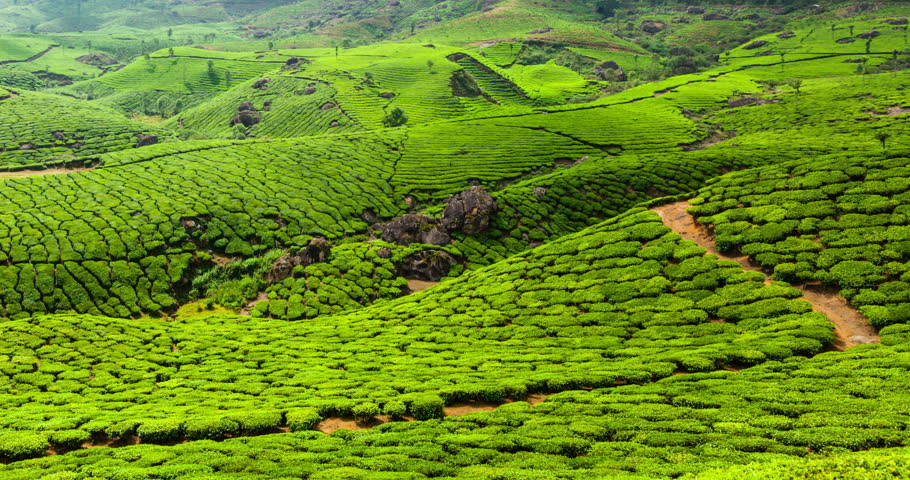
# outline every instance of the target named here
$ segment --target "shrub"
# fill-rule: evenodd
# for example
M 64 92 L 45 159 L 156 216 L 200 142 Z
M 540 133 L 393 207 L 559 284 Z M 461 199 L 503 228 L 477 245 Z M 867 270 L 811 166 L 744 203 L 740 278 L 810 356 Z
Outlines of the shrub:
M 415 398 L 412 402 L 410 409 L 413 416 L 418 420 L 427 420 L 437 418 L 441 418 L 443 414 L 444 401 L 437 395 L 426 395 Z
M 208 439 L 215 440 L 222 439 L 228 435 L 237 434 L 240 426 L 235 422 L 225 417 L 203 417 L 187 420 L 185 425 L 187 439 L 194 440 Z
M 355 419 L 359 421 L 364 421 L 369 420 L 376 416 L 380 414 L 379 406 L 374 403 L 370 402 L 367 402 L 356 405 L 353 409 L 352 412 Z
M 245 412 L 235 416 L 229 417 L 238 423 L 242 431 L 246 433 L 258 433 L 270 431 L 282 425 L 283 421 L 282 413 L 278 411 L 255 411 L 251 412 Z
M 48 435 L 41 433 L 36 433 L 14 432 L 12 433 L 0 434 L 0 457 L 16 460 L 35 457 L 43 455 L 46 451 L 48 447 Z
M 322 420 L 317 410 L 310 408 L 303 408 L 301 409 L 292 410 L 286 413 L 287 424 L 292 432 L 309 430 L 313 428 Z
M 179 440 L 183 433 L 183 424 L 180 420 L 173 418 L 159 419 L 149 420 L 142 423 L 137 430 L 137 434 L 144 443 L 165 443 Z
M 91 434 L 85 430 L 73 429 L 65 430 L 52 432 L 50 436 L 50 442 L 56 446 L 66 449 L 73 449 L 80 448 L 82 444 L 90 440 Z
M 384 405 L 383 410 L 384 414 L 394 418 L 397 417 L 403 417 L 407 412 L 407 408 L 404 403 L 398 400 L 391 400 Z

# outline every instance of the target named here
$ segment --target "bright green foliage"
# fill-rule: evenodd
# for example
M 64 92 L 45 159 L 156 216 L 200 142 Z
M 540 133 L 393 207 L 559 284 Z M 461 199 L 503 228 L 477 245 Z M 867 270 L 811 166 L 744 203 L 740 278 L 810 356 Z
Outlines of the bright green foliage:
M 224 90 L 228 87 L 225 77 L 225 71 L 230 70 L 234 85 L 276 69 L 284 63 L 285 59 L 273 54 L 255 55 L 225 52 L 217 52 L 186 47 L 173 48 L 175 54 L 173 58 L 169 56 L 167 50 L 162 50 L 151 55 L 149 60 L 139 58 L 123 69 L 99 78 L 97 82 L 118 90 L 160 90 L 189 93 L 200 93 Z M 213 61 L 214 74 L 210 74 L 208 64 L 209 59 Z
M 272 75 L 264 90 L 251 88 L 257 80 L 250 80 L 239 85 L 198 107 L 183 112 L 169 122 L 169 126 L 179 129 L 185 128 L 212 137 L 229 137 L 231 130 L 230 122 L 242 102 L 251 102 L 262 114 L 262 121 L 249 130 L 248 136 L 262 136 L 275 138 L 308 136 L 326 133 L 339 133 L 360 130 L 360 126 L 354 122 L 336 105 L 335 90 L 329 85 L 307 79 L 284 75 Z
M 135 468 L 144 468 L 146 474 L 164 476 L 179 464 L 189 479 L 192 473 L 209 472 L 208 478 L 236 478 L 235 465 L 245 465 L 245 476 L 259 480 L 337 471 L 386 475 L 365 478 L 476 478 L 492 480 L 506 474 L 519 478 L 533 477 L 543 465 L 564 479 L 607 478 L 631 479 L 684 477 L 711 480 L 742 478 L 777 479 L 892 478 L 907 471 L 904 450 L 882 450 L 847 456 L 844 451 L 905 446 L 907 348 L 868 346 L 844 352 L 770 362 L 738 372 L 723 371 L 676 376 L 646 385 L 632 385 L 559 393 L 533 408 L 523 401 L 505 405 L 495 411 L 421 422 L 397 422 L 358 432 L 340 431 L 331 436 L 305 431 L 319 419 L 313 412 L 294 414 L 292 418 L 310 418 L 297 433 L 228 440 L 220 443 L 201 441 L 167 447 L 143 445 L 121 449 L 96 449 L 0 467 L 4 478 L 22 480 L 89 470 L 98 476 Z M 812 456 L 811 451 L 828 455 Z
M 730 468 L 719 471 L 709 471 L 695 477 L 700 480 L 733 480 L 745 478 L 757 480 L 834 480 L 851 478 L 871 480 L 888 480 L 910 475 L 910 449 L 902 448 L 900 449 L 880 449 L 864 452 L 844 454 L 833 454 L 796 461 L 791 459 Z
M 712 370 L 728 364 L 745 364 L 819 352 L 833 337 L 830 325 L 786 285 L 764 285 L 732 262 L 721 262 L 669 232 L 652 212 L 637 212 L 442 284 L 430 291 L 317 322 L 292 323 L 239 317 L 192 317 L 178 323 L 71 316 L 41 317 L 1 324 L 0 351 L 17 352 L 6 371 L 0 428 L 36 429 L 49 419 L 80 418 L 65 426 L 122 437 L 135 431 L 168 439 L 181 420 L 188 438 L 217 438 L 243 430 L 243 410 L 287 411 L 286 424 L 293 430 L 307 429 L 321 416 L 351 415 L 357 406 L 369 402 L 384 410 L 390 401 L 402 402 L 413 416 L 424 419 L 439 417 L 442 405 L 469 400 L 499 401 L 535 392 L 641 383 L 671 375 L 675 370 Z M 394 404 L 387 411 L 400 414 L 400 405 Z M 20 395 L 26 391 L 32 400 L 22 403 Z M 55 404 L 61 394 L 68 402 Z
M 383 248 L 399 250 L 393 245 L 376 242 L 376 244 L 357 243 L 340 245 L 332 248 L 329 261 L 295 269 L 291 277 L 269 286 L 265 292 L 270 300 L 259 302 L 251 311 L 252 316 L 290 319 L 311 318 L 321 315 L 331 314 L 369 304 L 381 298 L 398 298 L 406 286 L 406 281 L 397 275 L 396 258 L 381 258 L 377 252 Z M 396 253 L 398 264 L 405 253 Z M 419 249 L 418 248 L 407 249 L 408 254 Z
M 137 429 L 137 436 L 145 443 L 165 443 L 179 440 L 184 434 L 184 426 L 182 421 L 178 419 L 168 418 L 143 421 Z
M 0 277 L 6 285 L 18 285 L 15 290 L 8 290 L 2 299 L 7 317 L 21 317 L 24 312 L 74 311 L 123 317 L 175 307 L 177 294 L 188 281 L 195 251 L 208 248 L 229 256 L 250 256 L 280 245 L 304 244 L 317 235 L 335 238 L 365 230 L 367 225 L 359 216 L 368 209 L 385 218 L 399 212 L 400 207 L 392 200 L 390 189 L 375 172 L 390 168 L 396 153 L 389 151 L 390 145 L 376 138 L 352 143 L 363 147 L 359 154 L 340 144 L 330 142 L 253 144 L 215 143 L 175 146 L 165 144 L 148 147 L 104 159 L 112 166 L 74 175 L 61 175 L 10 181 L 0 186 L 0 195 L 13 223 L 1 227 L 0 257 L 9 263 L 0 267 Z M 289 162 L 271 163 L 268 158 L 286 158 Z M 35 215 L 21 216 L 22 209 L 33 209 Z M 334 192 L 326 186 L 334 185 L 343 190 Z M 120 188 L 127 183 L 138 188 Z M 240 158 L 247 161 L 225 161 Z
M 908 290 L 910 255 L 906 215 L 910 210 L 908 159 L 904 157 L 887 158 L 863 157 L 857 155 L 786 163 L 729 175 L 701 191 L 692 212 L 704 223 L 713 225 L 719 248 L 737 249 L 765 267 L 774 270 L 775 278 L 791 282 L 819 282 L 840 288 L 841 294 L 862 310 L 876 326 L 907 322 L 910 305 Z
M 0 101 L 0 116 L 5 119 L 0 130 L 0 169 L 20 169 L 24 167 L 39 167 L 70 162 L 85 156 L 133 148 L 136 144 L 136 135 L 140 133 L 149 134 L 160 133 L 159 129 L 138 122 L 134 122 L 109 109 L 86 104 L 69 98 L 33 92 L 20 92 L 17 96 Z M 59 131 L 61 138 L 53 136 Z
M 0 434 L 0 457 L 15 460 L 43 455 L 47 451 L 49 438 L 47 434 L 35 432 L 10 432 Z
M 321 419 L 321 417 L 318 410 L 311 408 L 300 408 L 287 411 L 286 416 L 287 424 L 292 432 L 309 430 L 316 426 Z

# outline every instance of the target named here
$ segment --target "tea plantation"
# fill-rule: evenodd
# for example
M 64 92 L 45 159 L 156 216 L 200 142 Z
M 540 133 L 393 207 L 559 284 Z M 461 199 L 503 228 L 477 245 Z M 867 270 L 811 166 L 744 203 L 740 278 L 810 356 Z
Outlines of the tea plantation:
M 904 2 L 745 2 L 472 0 L 168 2 L 0 0 L 0 478 L 13 480 L 416 479 L 547 480 L 893 479 L 910 476 L 910 100 L 910 10 Z

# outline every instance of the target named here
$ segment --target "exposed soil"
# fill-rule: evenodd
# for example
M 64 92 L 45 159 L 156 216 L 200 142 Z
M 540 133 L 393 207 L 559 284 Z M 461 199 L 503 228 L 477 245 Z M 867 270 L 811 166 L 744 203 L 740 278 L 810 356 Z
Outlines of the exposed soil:
M 737 132 L 733 131 L 721 131 L 715 133 L 708 137 L 700 141 L 691 144 L 683 145 L 682 148 L 687 151 L 700 150 L 715 146 L 736 137 Z
M 261 301 L 268 300 L 268 295 L 264 292 L 260 292 L 255 300 L 249 303 L 240 310 L 237 314 L 244 316 L 251 316 L 250 311 L 257 303 Z
M 21 178 L 35 176 L 53 175 L 74 173 L 91 170 L 93 168 L 75 168 L 71 169 L 65 168 L 49 168 L 51 169 L 39 170 L 29 170 L 0 172 L 0 180 L 12 178 Z
M 350 417 L 330 417 L 320 422 L 315 428 L 316 430 L 326 434 L 330 434 L 340 429 L 355 430 L 360 430 L 372 428 L 379 425 L 390 422 L 391 418 L 383 415 L 374 418 L 368 421 L 356 421 Z
M 233 258 L 216 255 L 212 255 L 212 262 L 221 267 L 223 267 L 232 262 L 236 259 Z
M 392 418 L 386 415 L 379 415 L 367 421 L 357 421 L 351 417 L 334 417 L 326 418 L 314 428 L 323 433 L 330 434 L 340 429 L 357 430 L 369 429 L 382 424 L 392 422 Z M 451 405 L 443 408 L 443 416 L 448 417 L 459 417 L 470 413 L 494 411 L 502 405 L 516 402 L 512 399 L 506 399 L 500 403 L 496 403 L 480 401 L 470 401 Z M 550 394 L 530 394 L 524 400 L 532 406 L 539 404 L 548 398 Z M 413 417 L 406 416 L 394 419 L 394 421 L 416 421 Z
M 835 325 L 835 332 L 836 338 L 834 346 L 838 351 L 857 345 L 879 343 L 881 338 L 866 318 L 857 310 L 851 306 L 834 288 L 809 285 L 804 285 L 795 287 L 803 292 L 803 298 L 811 303 L 815 312 L 825 314 Z
M 407 279 L 408 287 L 412 293 L 419 292 L 430 288 L 439 284 L 441 282 L 433 282 L 414 279 Z
M 835 349 L 842 350 L 857 345 L 875 343 L 880 341 L 878 334 L 861 313 L 840 296 L 836 289 L 814 285 L 793 285 L 803 293 L 803 298 L 812 305 L 813 311 L 825 315 L 835 326 L 835 341 L 833 345 Z M 770 283 L 771 277 L 759 267 L 753 264 L 747 256 L 731 256 L 717 251 L 713 235 L 708 228 L 696 221 L 694 217 L 685 211 L 692 205 L 685 201 L 657 207 L 651 210 L 660 216 L 664 224 L 681 235 L 683 239 L 690 240 L 722 259 L 736 261 L 745 269 L 762 273 L 766 277 L 765 284 Z
M 895 116 L 903 114 L 910 113 L 910 107 L 905 107 L 896 106 L 887 108 L 887 113 L 878 112 L 874 111 L 868 111 L 867 113 L 875 117 Z
M 490 40 L 478 42 L 469 43 L 469 45 L 476 46 L 480 48 L 486 48 L 491 47 L 497 45 L 501 43 L 505 43 L 516 42 L 516 38 L 507 38 L 505 39 L 500 39 Z
M 459 417 L 470 413 L 481 412 L 488 412 L 496 410 L 501 404 L 479 401 L 471 401 L 463 403 L 457 404 L 443 408 L 443 412 L 445 416 Z M 512 403 L 509 399 L 505 403 Z

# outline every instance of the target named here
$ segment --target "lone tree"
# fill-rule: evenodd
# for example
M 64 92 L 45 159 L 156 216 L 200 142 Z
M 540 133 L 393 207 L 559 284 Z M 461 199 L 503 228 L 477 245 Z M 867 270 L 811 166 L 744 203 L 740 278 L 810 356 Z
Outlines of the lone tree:
M 621 6 L 619 0 L 602 0 L 596 4 L 595 11 L 604 19 L 613 17 L 617 8 Z
M 395 107 L 390 113 L 385 116 L 382 120 L 383 125 L 390 128 L 400 126 L 406 124 L 409 120 L 407 116 L 404 111 L 397 107 Z
M 803 84 L 803 80 L 793 80 L 788 83 L 790 87 L 794 89 L 797 101 L 798 101 L 799 98 L 801 93 L 801 88 Z
M 886 144 L 887 140 L 891 137 L 891 133 L 883 131 L 879 131 L 874 134 L 874 138 L 880 142 L 882 146 L 882 150 L 885 151 L 886 149 Z
M 433 60 L 429 59 L 431 60 L 427 60 L 427 65 L 430 72 L 432 72 L 434 64 Z
M 172 47 L 168 49 L 169 57 L 174 57 L 175 55 L 174 49 Z

